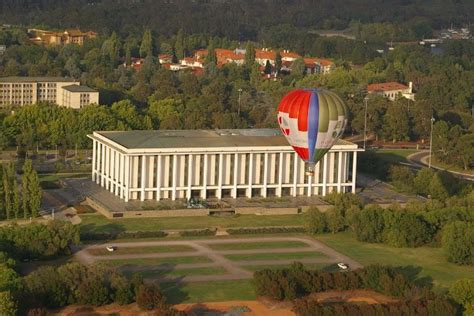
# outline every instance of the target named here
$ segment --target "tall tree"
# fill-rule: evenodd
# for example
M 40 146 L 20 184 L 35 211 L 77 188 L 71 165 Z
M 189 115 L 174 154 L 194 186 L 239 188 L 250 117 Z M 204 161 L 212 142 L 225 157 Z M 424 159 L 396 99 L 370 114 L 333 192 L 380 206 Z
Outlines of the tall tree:
M 206 63 L 208 63 L 216 65 L 217 61 L 217 58 L 215 50 L 215 44 L 213 38 L 210 38 L 208 48 L 207 46 L 208 53 L 206 57 Z
M 4 180 L 4 176 L 3 167 L 4 166 L 0 165 L 0 219 L 8 218 L 7 217 L 7 213 L 5 207 L 5 199 Z
M 245 59 L 245 64 L 248 66 L 250 66 L 254 64 L 256 55 L 254 46 L 253 45 L 251 42 L 248 42 L 246 46 Z
M 176 55 L 177 59 L 181 60 L 182 59 L 185 57 L 185 35 L 183 30 L 181 28 L 177 33 L 174 47 L 174 51 Z
M 32 166 L 32 162 L 30 159 L 26 159 L 23 166 L 22 171 L 23 172 L 22 177 L 22 204 L 23 214 L 25 219 L 31 216 L 30 202 L 30 199 L 29 178 L 33 168 Z
M 39 214 L 39 213 L 41 206 L 42 193 L 38 176 L 36 170 L 32 169 L 28 177 L 29 202 L 29 209 L 33 218 L 36 218 Z
M 143 35 L 139 51 L 141 57 L 154 56 L 154 44 L 152 35 L 151 30 L 146 30 Z
M 276 52 L 275 61 L 275 70 L 277 74 L 279 73 L 282 67 L 282 57 L 279 50 Z

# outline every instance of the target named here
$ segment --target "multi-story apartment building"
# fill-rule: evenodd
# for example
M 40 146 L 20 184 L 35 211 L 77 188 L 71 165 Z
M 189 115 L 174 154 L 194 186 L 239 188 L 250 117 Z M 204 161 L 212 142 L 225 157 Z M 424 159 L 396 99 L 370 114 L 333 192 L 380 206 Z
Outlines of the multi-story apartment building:
M 4 77 L 0 79 L 0 108 L 8 105 L 19 106 L 32 104 L 40 102 L 48 102 L 72 108 L 80 108 L 85 105 L 93 103 L 98 103 L 99 93 L 92 89 L 84 86 L 80 86 L 80 83 L 71 78 L 53 77 Z

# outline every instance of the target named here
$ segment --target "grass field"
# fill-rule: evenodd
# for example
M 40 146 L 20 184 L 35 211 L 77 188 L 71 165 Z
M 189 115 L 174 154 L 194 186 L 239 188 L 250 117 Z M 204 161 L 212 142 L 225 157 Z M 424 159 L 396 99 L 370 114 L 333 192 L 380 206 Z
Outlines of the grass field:
M 178 283 L 162 283 L 160 286 L 167 298 L 169 303 L 173 304 L 182 303 L 205 302 L 210 302 L 234 300 L 255 300 L 256 296 L 254 290 L 252 280 L 239 280 L 237 281 L 224 281 L 202 282 L 196 282 L 184 284 Z
M 396 248 L 381 244 L 372 244 L 357 241 L 352 233 L 345 233 L 320 235 L 316 238 L 338 251 L 360 262 L 361 264 L 366 265 L 379 263 L 380 264 L 405 267 L 405 271 L 412 274 L 418 273 L 419 278 L 427 278 L 427 282 L 431 277 L 433 284 L 437 287 L 447 287 L 457 280 L 464 278 L 471 278 L 474 274 L 474 267 L 464 266 L 460 266 L 447 262 L 446 258 L 441 248 L 424 247 L 414 248 Z
M 195 217 L 152 218 L 131 218 L 110 220 L 99 214 L 81 214 L 82 221 L 80 228 L 82 233 L 106 232 L 107 233 L 118 233 L 124 231 L 152 231 L 168 229 L 194 229 L 216 227 L 228 228 L 233 227 L 246 227 L 304 225 L 304 217 L 301 215 L 287 215 L 269 216 L 247 215 L 241 215 L 233 217 L 213 217 L 209 216 Z
M 292 259 L 296 260 L 310 258 L 322 258 L 326 256 L 321 253 L 313 251 L 307 251 L 309 252 L 285 253 L 267 253 L 249 254 L 245 254 L 225 255 L 226 258 L 233 261 L 256 260 L 277 260 L 281 259 L 283 260 L 288 259 Z
M 140 271 L 141 276 L 146 279 L 146 278 L 150 279 L 162 277 L 166 276 L 170 277 L 180 277 L 200 275 L 219 275 L 228 273 L 224 268 L 218 267 L 210 267 L 206 268 L 184 269 L 155 269 Z M 134 273 L 131 271 L 124 270 L 123 273 L 128 276 L 132 275 Z
M 256 242 L 234 243 L 212 244 L 208 244 L 208 247 L 214 250 L 220 251 L 225 250 L 239 250 L 260 249 L 264 249 L 287 248 L 294 248 L 309 247 L 306 243 L 298 241 L 279 241 L 277 242 Z
M 408 149 L 379 149 L 375 151 L 378 156 L 382 159 L 390 163 L 408 162 L 407 157 L 412 154 L 418 152 L 418 150 Z
M 338 269 L 336 264 L 318 263 L 311 263 L 309 264 L 304 264 L 304 265 L 306 269 L 332 271 L 337 271 Z M 292 265 L 291 264 L 287 265 L 260 265 L 244 266 L 243 268 L 245 269 L 253 272 L 265 269 L 279 269 L 288 268 Z
M 195 251 L 195 249 L 189 246 L 183 245 L 172 245 L 170 246 L 160 246 L 138 247 L 118 247 L 114 252 L 110 252 L 105 249 L 106 248 L 90 249 L 86 250 L 92 255 L 105 255 L 128 254 L 137 254 L 156 253 L 179 252 L 184 252 Z
M 168 264 L 172 265 L 177 264 L 205 263 L 209 263 L 212 261 L 208 257 L 200 256 L 189 256 L 185 257 L 181 257 L 159 258 L 143 258 L 125 259 L 103 260 L 99 261 L 99 262 L 108 266 L 143 266 L 154 266 L 162 264 Z

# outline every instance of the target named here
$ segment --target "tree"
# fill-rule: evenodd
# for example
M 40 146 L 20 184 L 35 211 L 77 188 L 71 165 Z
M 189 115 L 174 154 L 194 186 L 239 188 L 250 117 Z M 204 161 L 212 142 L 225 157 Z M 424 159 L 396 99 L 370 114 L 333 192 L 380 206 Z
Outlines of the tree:
M 464 315 L 470 315 L 474 314 L 474 279 L 462 279 L 455 282 L 449 289 L 449 296 L 457 303 L 464 307 Z
M 383 241 L 383 233 L 385 225 L 383 215 L 384 211 L 379 207 L 374 206 L 370 207 L 366 207 L 355 216 L 354 217 L 354 224 L 353 224 L 356 234 L 358 240 L 362 241 L 375 243 Z
M 464 135 L 460 137 L 456 143 L 455 151 L 460 160 L 458 164 L 462 166 L 464 170 L 468 170 L 469 168 L 474 166 L 474 133 L 470 133 Z
M 4 291 L 0 292 L 0 315 L 7 316 L 13 316 L 17 315 L 17 303 L 14 299 L 13 296 L 10 291 Z
M 216 48 L 213 38 L 210 38 L 209 43 L 207 47 L 207 55 L 205 60 L 206 64 L 211 64 L 216 65 L 217 63 L 217 58 L 215 50 Z
M 0 292 L 3 291 L 16 291 L 20 286 L 20 278 L 16 271 L 11 267 L 4 263 L 0 264 Z
M 449 261 L 459 264 L 474 264 L 474 226 L 471 222 L 455 221 L 448 224 L 444 227 L 442 234 L 442 245 L 445 251 Z
M 41 208 L 42 192 L 39 179 L 36 170 L 32 169 L 28 177 L 29 204 L 29 209 L 31 212 L 31 216 L 34 218 L 38 217 Z
M 255 49 L 252 43 L 250 42 L 248 42 L 246 46 L 245 57 L 245 65 L 249 66 L 249 67 L 253 65 L 255 62 Z
M 22 189 L 21 193 L 22 195 L 22 203 L 23 215 L 25 219 L 31 216 L 30 204 L 29 203 L 30 199 L 29 190 L 29 176 L 33 169 L 31 160 L 27 159 L 24 163 L 22 170 L 23 171 L 22 178 Z
M 139 307 L 143 310 L 161 310 L 165 309 L 165 299 L 158 286 L 153 284 L 144 284 L 139 287 L 139 289 L 136 297 L 136 301 Z
M 305 63 L 303 59 L 304 58 L 298 58 L 292 63 L 291 67 L 291 71 L 293 75 L 300 76 L 304 74 L 305 68 Z
M 279 73 L 282 67 L 282 57 L 279 50 L 276 52 L 275 59 L 275 70 L 277 74 Z
M 419 194 L 424 196 L 428 196 L 430 193 L 430 189 L 429 189 L 431 181 L 435 173 L 432 169 L 427 168 L 423 168 L 419 171 L 418 171 L 413 181 L 415 191 Z
M 139 51 L 141 57 L 154 56 L 154 45 L 151 30 L 147 30 L 146 29 L 143 35 Z
M 327 231 L 327 221 L 326 214 L 321 212 L 315 207 L 310 207 L 305 214 L 306 220 L 306 228 L 308 232 L 308 233 L 315 234 L 323 233 Z
M 405 99 L 395 101 L 391 106 L 389 106 L 386 113 L 384 117 L 384 133 L 386 137 L 392 139 L 393 142 L 405 140 L 409 140 L 409 118 L 408 113 L 406 107 L 399 103 L 404 101 Z
M 270 75 L 272 72 L 272 66 L 269 60 L 267 60 L 266 63 L 264 70 L 264 74 Z
M 334 207 L 329 210 L 328 210 L 326 214 L 327 216 L 327 222 L 328 230 L 333 233 L 336 233 L 345 229 L 345 219 L 343 214 L 342 211 Z

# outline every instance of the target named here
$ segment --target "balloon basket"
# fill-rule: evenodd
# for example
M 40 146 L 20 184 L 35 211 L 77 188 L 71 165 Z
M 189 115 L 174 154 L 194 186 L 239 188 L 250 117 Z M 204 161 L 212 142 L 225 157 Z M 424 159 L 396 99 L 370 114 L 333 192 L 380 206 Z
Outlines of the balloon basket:
M 315 165 L 315 164 L 306 163 L 305 170 L 305 175 L 309 177 L 310 176 L 314 176 L 315 172 L 314 173 Z

